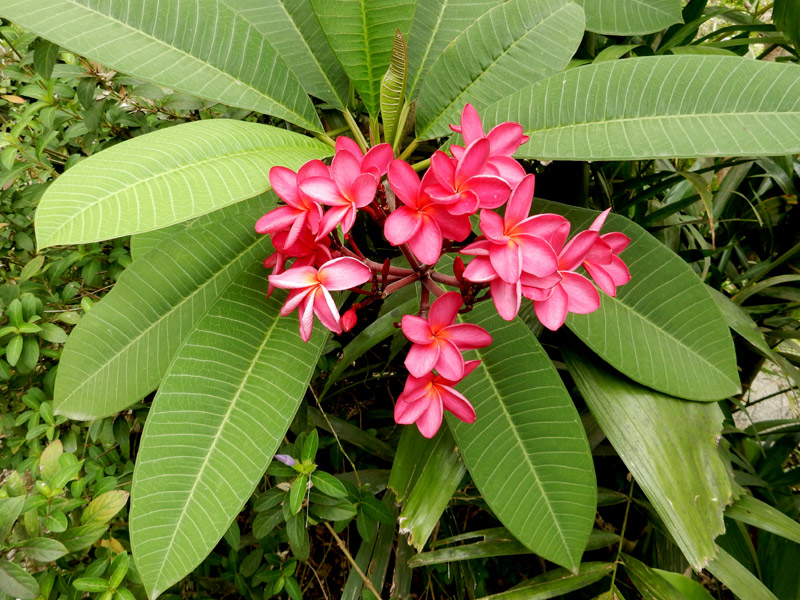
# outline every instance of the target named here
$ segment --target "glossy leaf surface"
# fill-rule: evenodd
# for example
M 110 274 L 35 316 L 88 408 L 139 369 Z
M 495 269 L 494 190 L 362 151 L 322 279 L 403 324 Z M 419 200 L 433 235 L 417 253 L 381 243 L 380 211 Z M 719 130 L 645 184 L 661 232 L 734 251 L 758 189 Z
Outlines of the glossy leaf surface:
M 55 411 L 71 418 L 87 420 L 113 414 L 132 404 L 157 387 L 178 347 L 221 292 L 244 268 L 264 257 L 270 250 L 268 239 L 255 233 L 252 223 L 275 203 L 275 195 L 269 194 L 223 209 L 161 244 L 136 261 L 123 273 L 112 291 L 96 304 L 72 331 L 62 354 L 54 394 Z
M 468 316 L 468 320 L 487 329 L 494 339 L 489 347 L 468 354 L 484 361 L 457 388 L 473 403 L 477 416 L 476 424 L 466 424 L 448 416 L 448 422 L 472 477 L 491 509 L 516 538 L 540 556 L 571 569 L 576 569 L 593 525 L 596 497 L 594 472 L 588 443 L 578 414 L 552 363 L 528 328 L 520 321 L 504 322 L 489 303 L 481 303 Z
M 719 56 L 662 56 L 629 59 L 582 66 L 528 85 L 482 111 L 485 126 L 509 120 L 520 122 L 531 139 L 516 153 L 518 158 L 577 160 L 634 160 L 663 157 L 779 155 L 800 153 L 800 66 Z
M 112 0 L 1 0 L 0 15 L 71 51 L 96 61 L 105 66 L 163 86 L 226 104 L 273 115 L 312 130 L 320 130 L 320 124 L 312 105 L 296 77 L 263 34 L 240 15 L 218 0 L 198 0 L 191 2 L 176 0 L 129 0 L 123 3 Z
M 595 358 L 575 353 L 571 347 L 564 354 L 567 365 L 584 399 L 601 428 L 650 501 L 684 555 L 694 568 L 701 569 L 717 555 L 717 547 L 713 540 L 724 531 L 723 514 L 725 508 L 734 498 L 727 467 L 717 450 L 717 440 L 721 434 L 723 415 L 717 405 L 688 402 L 669 397 L 639 385 L 598 366 Z
M 131 538 L 137 566 L 151 599 L 192 570 L 216 545 L 253 491 L 277 449 L 297 409 L 327 336 L 319 326 L 307 344 L 298 335 L 296 319 L 278 316 L 285 294 L 265 300 L 267 283 L 261 264 L 256 263 L 239 275 L 196 326 L 178 352 L 167 373 L 150 410 L 137 460 L 132 491 Z
M 583 14 L 579 6 L 570 0 L 509 0 L 488 12 L 454 39 L 436 60 L 422 85 L 417 112 L 417 137 L 424 139 L 443 136 L 450 133 L 449 124 L 460 122 L 460 116 L 465 103 L 472 103 L 478 111 L 535 80 L 559 71 L 565 67 L 577 48 L 583 35 Z
M 380 82 L 389 65 L 393 38 L 398 29 L 407 37 L 417 0 L 311 0 L 315 12 L 328 41 L 371 116 L 377 117 L 380 106 Z
M 619 288 L 616 299 L 601 293 L 601 305 L 599 310 L 587 315 L 572 314 L 567 317 L 567 326 L 604 360 L 632 379 L 662 392 L 686 399 L 705 401 L 718 400 L 739 392 L 739 381 L 733 343 L 729 329 L 706 288 L 687 264 L 664 245 L 628 219 L 611 214 L 601 232 L 620 231 L 632 239 L 631 244 L 621 255 L 631 272 L 631 281 Z M 596 216 L 595 212 L 537 200 L 534 211 L 560 213 L 571 221 L 573 233 L 586 229 Z
M 584 9 L 586 16 L 586 29 L 593 32 L 612 35 L 628 35 L 652 33 L 666 28 L 671 25 L 682 21 L 682 6 L 681 0 L 576 0 Z
M 774 594 L 754 575 L 750 571 L 724 550 L 720 549 L 718 557 L 706 569 L 718 579 L 738 597 L 750 600 L 778 600 Z
M 279 128 L 241 121 L 214 119 L 194 122 L 164 129 L 123 142 L 80 163 L 58 178 L 46 191 L 35 215 L 38 247 L 99 241 L 162 228 L 212 211 L 254 196 L 269 189 L 268 169 L 279 164 L 295 170 L 312 158 L 323 158 L 332 154 L 331 148 L 311 138 Z

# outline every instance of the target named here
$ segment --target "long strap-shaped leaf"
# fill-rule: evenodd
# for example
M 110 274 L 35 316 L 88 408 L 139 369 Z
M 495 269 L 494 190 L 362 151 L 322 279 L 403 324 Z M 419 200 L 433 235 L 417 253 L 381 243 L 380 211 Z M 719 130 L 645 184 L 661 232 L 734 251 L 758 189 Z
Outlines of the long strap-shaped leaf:
M 147 419 L 137 460 L 132 490 L 131 535 L 134 557 L 149 597 L 154 598 L 193 569 L 213 548 L 252 493 L 278 447 L 302 399 L 328 333 L 318 326 L 308 344 L 299 339 L 296 320 L 278 316 L 285 293 L 265 300 L 267 279 L 259 263 L 243 272 L 236 281 L 229 286 L 181 346 L 161 386 Z
M 275 196 L 271 194 L 224 209 L 177 234 L 135 261 L 122 275 L 110 293 L 97 303 L 72 332 L 63 351 L 55 387 L 55 411 L 74 419 L 94 419 L 113 414 L 132 404 L 157 387 L 177 349 L 195 324 L 205 313 L 223 289 L 246 267 L 264 257 L 269 251 L 268 239 L 255 233 L 253 224 L 259 215 L 275 205 Z
M 583 10 L 571 0 L 510 0 L 487 13 L 457 37 L 441 54 L 431 68 L 422 85 L 417 113 L 417 137 L 425 139 L 449 134 L 448 124 L 457 122 L 465 104 L 470 103 L 480 110 L 533 81 L 562 70 L 576 51 L 583 35 Z
M 315 12 L 330 44 L 371 116 L 377 118 L 380 106 L 380 82 L 389 65 L 393 37 L 398 28 L 407 37 L 417 0 L 311 0 Z
M 592 32 L 617 35 L 631 35 L 651 33 L 665 28 L 671 25 L 682 21 L 682 11 L 681 0 L 576 0 L 584 9 L 586 16 L 586 29 Z
M 36 212 L 36 231 L 39 247 L 92 242 L 162 228 L 215 210 L 269 190 L 269 171 L 272 166 L 280 165 L 296 169 L 310 159 L 327 157 L 332 153 L 330 147 L 313 139 L 290 131 L 256 123 L 220 119 L 193 122 L 164 129 L 118 144 L 83 161 L 58 178 L 45 193 Z
M 418 96 L 421 85 L 435 61 L 450 42 L 487 12 L 499 4 L 498 0 L 418 0 L 408 42 L 408 97 L 410 101 Z
M 717 405 L 682 401 L 645 388 L 597 366 L 593 358 L 571 351 L 565 353 L 567 364 L 583 397 L 600 426 L 647 496 L 689 562 L 699 571 L 718 554 L 714 538 L 724 532 L 723 513 L 727 504 L 734 498 L 729 474 L 716 446 L 721 432 L 723 416 Z
M 579 160 L 621 160 L 666 157 L 775 155 L 800 152 L 800 66 L 716 56 L 659 56 L 612 61 L 584 66 L 535 82 L 484 110 L 485 125 L 490 125 L 509 120 L 520 122 L 531 139 L 516 153 L 519 158 Z
M 740 388 L 734 347 L 730 332 L 722 316 L 703 283 L 685 262 L 640 227 L 624 217 L 611 214 L 601 232 L 620 231 L 633 240 L 621 256 L 631 272 L 631 281 L 618 289 L 618 295 L 614 298 L 601 294 L 601 305 L 599 310 L 587 315 L 570 314 L 567 319 L 567 326 L 604 360 L 634 380 L 665 393 L 690 400 L 716 401 L 737 393 Z M 551 212 L 564 215 L 571 221 L 574 233 L 587 227 L 598 213 L 556 203 L 537 200 L 534 208 L 535 212 Z
M 549 358 L 529 329 L 519 320 L 504 322 L 489 303 L 482 303 L 469 316 L 469 321 L 487 329 L 493 337 L 492 345 L 475 353 L 484 361 L 458 388 L 474 405 L 477 415 L 476 423 L 466 424 L 450 417 L 448 421 L 470 473 L 489 506 L 517 539 L 540 556 L 573 570 L 577 568 L 591 531 L 595 514 L 596 488 L 590 449 L 578 413 Z
M 188 3 L 176 0 L 0 0 L 0 15 L 72 51 L 90 58 L 106 66 L 155 83 L 227 104 L 277 116 L 311 130 L 321 131 L 320 123 L 297 78 L 270 44 L 267 38 L 238 14 L 217 0 L 194 0 Z
M 324 36 L 312 8 L 309 0 L 220 0 L 240 14 L 265 36 L 294 72 L 307 93 L 323 100 L 340 109 L 344 108 L 347 102 L 348 82 L 347 77 Z

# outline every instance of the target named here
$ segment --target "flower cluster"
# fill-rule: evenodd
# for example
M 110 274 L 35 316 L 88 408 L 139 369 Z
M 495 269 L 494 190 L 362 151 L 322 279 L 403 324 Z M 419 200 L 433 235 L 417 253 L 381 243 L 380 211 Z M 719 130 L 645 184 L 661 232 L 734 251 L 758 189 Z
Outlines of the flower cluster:
M 421 180 L 413 166 L 394 157 L 389 144 L 376 145 L 365 154 L 354 140 L 339 136 L 331 165 L 313 159 L 296 172 L 276 166 L 269 173 L 272 189 L 286 203 L 263 216 L 256 224 L 257 232 L 271 234 L 275 251 L 263 263 L 270 269 L 269 294 L 275 287 L 291 290 L 280 313 L 285 316 L 298 309 L 300 336 L 307 342 L 311 335 L 314 315 L 335 334 L 350 330 L 356 323 L 358 309 L 418 280 L 422 285 L 419 314 L 402 317 L 401 331 L 412 344 L 405 361 L 409 374 L 395 407 L 395 422 L 417 425 L 422 434 L 431 438 L 440 427 L 445 409 L 464 422 L 475 422 L 475 409 L 454 387 L 477 367 L 479 360 L 464 361 L 463 352 L 488 346 L 492 340 L 488 332 L 477 325 L 456 322 L 457 314 L 490 297 L 502 319 L 511 320 L 518 314 L 523 296 L 532 301 L 537 318 L 551 331 L 560 328 L 569 312 L 583 314 L 599 309 L 600 300 L 596 285 L 576 270 L 581 266 L 603 292 L 614 297 L 617 287 L 631 278 L 619 255 L 631 241 L 621 233 L 599 234 L 609 211 L 602 212 L 588 229 L 570 237 L 570 221 L 557 214 L 530 214 L 535 181 L 512 156 L 527 139 L 519 123 L 501 123 L 486 134 L 475 108 L 466 105 L 459 126 L 450 126 L 463 137 L 464 145 L 450 145 L 450 154 L 436 150 Z M 386 241 L 402 250 L 409 268 L 376 262 L 362 254 L 349 234 L 360 210 L 382 227 Z M 365 298 L 340 316 L 332 291 L 355 290 Z M 453 277 L 434 271 L 444 250 L 459 252 L 469 263 L 456 256 Z M 481 235 L 458 248 L 472 236 L 472 216 L 478 217 Z M 442 285 L 459 289 L 447 292 Z

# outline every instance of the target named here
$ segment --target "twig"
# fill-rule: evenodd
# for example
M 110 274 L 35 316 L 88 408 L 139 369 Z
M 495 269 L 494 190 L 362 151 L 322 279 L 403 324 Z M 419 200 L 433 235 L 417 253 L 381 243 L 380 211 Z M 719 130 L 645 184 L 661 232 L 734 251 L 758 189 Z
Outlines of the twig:
M 380 600 L 381 596 L 375 588 L 371 581 L 367 577 L 358 565 L 348 550 L 345 544 L 331 526 L 329 522 L 324 522 L 324 524 L 336 541 L 339 548 L 345 555 L 347 559 L 359 575 L 367 588 L 376 598 Z

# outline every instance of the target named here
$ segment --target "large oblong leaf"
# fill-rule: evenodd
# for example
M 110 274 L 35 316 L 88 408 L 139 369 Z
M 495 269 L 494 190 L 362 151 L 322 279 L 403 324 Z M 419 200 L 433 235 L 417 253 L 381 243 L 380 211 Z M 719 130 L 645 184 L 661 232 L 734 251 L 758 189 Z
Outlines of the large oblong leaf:
M 264 36 L 241 16 L 217 0 L 196 0 L 189 2 L 170 0 L 0 0 L 0 15 L 72 51 L 112 68 L 151 82 L 223 103 L 276 116 L 312 130 L 321 131 L 320 124 L 313 107 L 294 74 Z
M 620 287 L 615 299 L 601 293 L 600 309 L 588 315 L 570 314 L 567 319 L 567 326 L 604 360 L 635 381 L 665 393 L 682 398 L 701 401 L 716 401 L 738 393 L 740 386 L 732 337 L 725 321 L 703 283 L 683 260 L 636 224 L 621 216 L 611 214 L 605 223 L 602 232 L 619 231 L 632 238 L 631 244 L 621 255 L 631 272 L 631 281 Z M 560 213 L 569 219 L 575 232 L 585 229 L 598 214 L 593 211 L 571 207 L 556 203 L 536 200 L 535 211 Z
M 370 115 L 376 118 L 379 112 L 381 79 L 388 68 L 394 35 L 398 29 L 407 37 L 417 0 L 311 0 L 317 18 L 330 44 L 364 103 Z
M 157 387 L 178 347 L 195 324 L 205 313 L 223 289 L 246 267 L 264 257 L 270 249 L 268 238 L 255 233 L 253 225 L 256 219 L 276 202 L 274 193 L 226 208 L 199 219 L 189 227 L 150 250 L 124 271 L 111 292 L 92 308 L 71 333 L 61 357 L 54 395 L 55 411 L 74 419 L 95 419 L 116 413 L 132 404 Z
M 416 98 L 423 82 L 435 61 L 448 44 L 485 13 L 499 4 L 498 0 L 418 0 L 408 42 L 408 96 L 410 101 Z
M 307 344 L 299 338 L 296 318 L 283 318 L 278 315 L 286 293 L 279 293 L 266 301 L 267 279 L 259 263 L 245 271 L 228 287 L 187 338 L 171 364 L 149 414 L 136 463 L 132 490 L 131 537 L 134 557 L 150 599 L 154 598 L 193 569 L 214 547 L 252 493 L 278 447 L 300 403 L 328 334 L 318 325 Z
M 39 247 L 99 241 L 162 228 L 212 211 L 269 190 L 269 169 L 278 165 L 296 169 L 309 160 L 330 156 L 330 147 L 306 136 L 262 124 L 220 119 L 193 122 L 164 129 L 129 140 L 90 157 L 62 175 L 46 191 L 36 212 L 36 233 Z
M 483 361 L 458 388 L 476 408 L 477 420 L 471 425 L 448 416 L 448 422 L 472 477 L 491 509 L 515 537 L 532 551 L 549 560 L 573 570 L 577 569 L 593 525 L 596 499 L 595 477 L 589 446 L 578 413 L 549 358 L 529 329 L 519 320 L 504 322 L 489 303 L 482 303 L 468 315 L 468 320 L 487 329 L 493 337 L 493 344 L 472 354 Z
M 344 108 L 347 102 L 348 82 L 347 77 L 328 44 L 315 16 L 309 0 L 221 0 L 240 14 L 265 36 L 294 72 L 307 93 L 323 100 L 340 109 Z
M 586 16 L 586 29 L 593 32 L 611 35 L 630 35 L 643 34 L 655 32 L 682 21 L 682 11 L 681 0 L 576 0 L 584 9 Z
M 568 368 L 589 408 L 605 434 L 650 501 L 679 547 L 694 568 L 700 570 L 716 557 L 718 549 L 713 539 L 724 532 L 723 512 L 734 496 L 730 476 L 717 447 L 722 428 L 723 415 L 717 405 L 683 401 L 650 390 L 598 366 L 596 360 L 578 353 L 570 346 L 564 353 Z
M 431 68 L 422 85 L 417 112 L 417 137 L 424 139 L 446 135 L 450 132 L 448 124 L 457 123 L 465 103 L 472 103 L 478 111 L 535 80 L 559 71 L 565 67 L 577 49 L 583 35 L 583 14 L 581 8 L 570 0 L 510 0 L 488 12 L 460 34 L 441 54 Z
M 584 160 L 621 160 L 668 157 L 778 155 L 800 152 L 800 66 L 730 57 L 689 55 L 634 58 L 586 65 L 533 83 L 487 108 L 483 114 L 486 126 L 509 120 L 520 122 L 531 140 L 519 149 L 516 157 L 543 159 Z

